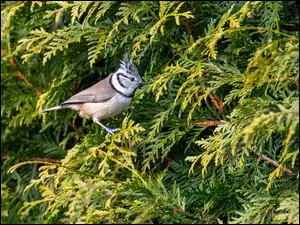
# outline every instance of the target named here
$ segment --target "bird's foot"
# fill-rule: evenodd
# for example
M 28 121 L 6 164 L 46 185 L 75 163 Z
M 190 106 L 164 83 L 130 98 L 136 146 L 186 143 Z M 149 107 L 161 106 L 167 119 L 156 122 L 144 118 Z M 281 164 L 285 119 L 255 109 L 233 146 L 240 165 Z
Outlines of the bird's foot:
M 114 132 L 122 130 L 119 128 L 112 129 L 107 127 L 106 128 L 107 133 L 106 138 L 110 135 L 114 135 L 115 133 Z
M 114 128 L 116 129 L 112 129 L 112 132 L 120 131 L 122 129 L 118 128 Z
M 119 128 L 112 129 L 110 128 L 105 126 L 101 123 L 100 122 L 97 118 L 93 118 L 93 121 L 99 125 L 107 131 L 106 139 L 108 136 L 109 135 L 114 135 L 114 132 L 122 130 Z

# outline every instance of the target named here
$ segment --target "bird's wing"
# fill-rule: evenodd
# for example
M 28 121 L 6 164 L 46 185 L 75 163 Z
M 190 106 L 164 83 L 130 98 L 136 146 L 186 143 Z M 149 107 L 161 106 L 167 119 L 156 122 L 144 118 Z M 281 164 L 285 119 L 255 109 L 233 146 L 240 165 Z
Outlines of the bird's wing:
M 111 75 L 109 75 L 109 76 L 101 81 L 100 81 L 94 85 L 78 93 L 71 97 L 67 100 L 62 103 L 61 105 L 77 104 L 81 103 L 85 103 L 89 102 L 92 103 L 105 102 L 112 98 L 116 93 L 116 92 L 112 87 L 109 81 Z

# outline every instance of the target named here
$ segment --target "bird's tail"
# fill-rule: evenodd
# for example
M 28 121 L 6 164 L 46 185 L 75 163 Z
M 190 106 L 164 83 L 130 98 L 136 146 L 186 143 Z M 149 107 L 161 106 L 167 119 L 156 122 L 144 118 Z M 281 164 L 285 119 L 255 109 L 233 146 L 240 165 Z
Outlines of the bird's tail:
M 43 113 L 54 110 L 62 109 L 64 107 L 60 106 L 56 106 L 54 107 L 42 110 Z

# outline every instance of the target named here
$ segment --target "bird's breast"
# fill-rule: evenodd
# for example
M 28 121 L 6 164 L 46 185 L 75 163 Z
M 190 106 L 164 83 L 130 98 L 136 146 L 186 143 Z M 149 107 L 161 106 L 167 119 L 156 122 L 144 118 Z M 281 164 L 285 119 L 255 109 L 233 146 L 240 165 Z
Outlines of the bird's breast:
M 115 95 L 109 100 L 105 102 L 93 103 L 84 103 L 81 108 L 80 112 L 81 116 L 87 118 L 96 117 L 100 120 L 115 116 L 122 112 L 121 111 L 129 106 L 132 100 L 132 98 L 128 98 L 118 93 Z

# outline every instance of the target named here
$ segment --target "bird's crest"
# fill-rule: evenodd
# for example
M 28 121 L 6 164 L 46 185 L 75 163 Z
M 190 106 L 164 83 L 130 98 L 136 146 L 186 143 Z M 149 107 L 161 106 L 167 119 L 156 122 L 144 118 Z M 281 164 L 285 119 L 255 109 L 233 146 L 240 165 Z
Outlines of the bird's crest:
M 132 57 L 128 54 L 125 54 L 124 59 L 122 60 L 120 60 L 120 67 L 121 67 L 127 71 L 129 73 L 131 73 L 135 75 L 139 75 L 138 71 L 135 65 L 134 65 Z

